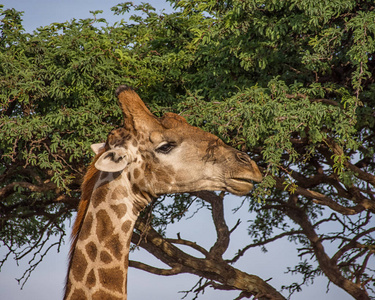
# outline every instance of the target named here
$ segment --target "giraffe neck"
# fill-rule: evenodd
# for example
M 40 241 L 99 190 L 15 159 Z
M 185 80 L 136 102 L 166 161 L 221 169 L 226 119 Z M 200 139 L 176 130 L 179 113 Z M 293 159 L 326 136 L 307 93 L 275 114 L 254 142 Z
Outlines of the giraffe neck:
M 78 299 L 127 299 L 127 278 L 129 249 L 134 226 L 140 211 L 150 201 L 143 195 L 134 192 L 134 188 L 130 183 L 128 177 L 120 173 L 109 173 L 101 172 L 93 190 L 85 215 L 82 221 L 74 247 L 71 254 L 70 267 L 67 280 L 65 299 L 69 300 Z

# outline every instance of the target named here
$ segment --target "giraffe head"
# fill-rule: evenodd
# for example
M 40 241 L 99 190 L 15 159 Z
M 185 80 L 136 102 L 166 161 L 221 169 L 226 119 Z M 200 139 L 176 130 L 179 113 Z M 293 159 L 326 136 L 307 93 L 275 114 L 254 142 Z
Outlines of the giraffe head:
M 206 190 L 220 190 L 239 195 L 247 194 L 253 187 L 252 181 L 262 181 L 262 176 L 257 166 L 247 155 L 224 144 L 219 138 L 196 127 L 190 126 L 182 116 L 167 112 L 162 118 L 157 118 L 151 113 L 133 90 L 122 85 L 116 90 L 124 115 L 124 127 L 116 129 L 109 133 L 106 143 L 91 146 L 97 155 L 89 168 L 82 185 L 82 196 L 73 230 L 73 241 L 65 294 L 65 299 L 127 299 L 126 282 L 127 278 L 128 256 L 133 227 L 140 211 L 151 201 L 151 197 L 170 193 Z
M 92 146 L 93 150 L 100 155 L 95 164 L 96 169 L 107 172 L 126 172 L 134 192 L 144 195 L 154 196 L 171 193 L 207 190 L 226 191 L 238 195 L 247 194 L 253 187 L 253 181 L 258 182 L 262 180 L 262 176 L 255 162 L 246 154 L 226 145 L 216 136 L 188 124 L 184 118 L 174 113 L 167 113 L 161 118 L 157 118 L 149 111 L 136 93 L 131 89 L 125 86 L 120 86 L 116 91 L 125 119 L 124 127 L 112 131 L 109 135 L 105 144 L 96 144 Z

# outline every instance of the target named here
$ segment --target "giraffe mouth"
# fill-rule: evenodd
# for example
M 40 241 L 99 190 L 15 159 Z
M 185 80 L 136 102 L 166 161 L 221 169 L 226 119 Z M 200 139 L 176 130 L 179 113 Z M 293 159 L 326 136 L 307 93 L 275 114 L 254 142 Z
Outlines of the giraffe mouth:
M 249 185 L 253 186 L 254 184 L 254 182 L 253 181 L 249 179 L 239 178 L 234 178 L 234 180 L 240 182 L 240 183 Z
M 249 193 L 253 188 L 254 185 L 252 180 L 247 178 L 240 178 L 236 177 L 238 178 L 233 178 L 229 179 L 228 184 L 228 188 L 227 186 L 228 191 L 236 195 L 245 195 Z

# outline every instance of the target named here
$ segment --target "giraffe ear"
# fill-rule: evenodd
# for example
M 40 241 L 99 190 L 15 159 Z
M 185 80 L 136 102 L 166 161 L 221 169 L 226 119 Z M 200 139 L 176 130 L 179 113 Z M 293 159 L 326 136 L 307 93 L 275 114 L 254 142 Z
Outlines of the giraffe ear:
M 128 164 L 128 160 L 129 158 L 124 148 L 116 148 L 107 151 L 102 154 L 97 161 L 96 160 L 95 166 L 98 170 L 106 172 L 115 172 L 122 171 Z
M 102 150 L 105 148 L 105 143 L 96 143 L 98 144 L 93 144 L 92 143 L 91 148 L 95 154 L 97 154 Z

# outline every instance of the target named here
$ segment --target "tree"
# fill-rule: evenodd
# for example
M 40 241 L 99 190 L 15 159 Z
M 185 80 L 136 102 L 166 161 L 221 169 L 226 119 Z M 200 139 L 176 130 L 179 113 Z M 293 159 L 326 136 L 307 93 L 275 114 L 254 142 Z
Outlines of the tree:
M 91 157 L 89 145 L 104 139 L 109 129 L 120 125 L 121 116 L 112 93 L 119 84 L 124 83 L 134 86 L 156 115 L 169 111 L 181 113 L 194 125 L 201 127 L 219 136 L 226 142 L 249 154 L 263 168 L 264 180 L 243 202 L 257 217 L 249 222 L 248 244 L 229 260 L 223 258 L 233 230 L 226 225 L 223 210 L 225 195 L 206 192 L 173 196 L 174 202 L 166 203 L 157 198 L 138 221 L 132 241 L 168 265 L 171 269 L 159 269 L 140 262 L 131 262 L 131 266 L 160 275 L 171 275 L 186 272 L 198 275 L 201 279 L 190 292 L 197 296 L 207 288 L 239 291 L 238 299 L 255 296 L 260 299 L 283 298 L 280 290 L 288 295 L 299 291 L 318 276 L 324 276 L 356 299 L 375 298 L 373 260 L 375 254 L 373 216 L 375 209 L 374 151 L 375 147 L 375 62 L 375 7 L 372 1 L 240 1 L 194 1 L 169 1 L 175 5 L 176 13 L 157 15 L 149 4 L 133 6 L 128 1 L 113 8 L 115 15 L 135 11 L 130 23 L 122 21 L 111 26 L 104 20 L 95 18 L 100 12 L 93 12 L 93 19 L 51 24 L 31 34 L 23 33 L 22 14 L 13 10 L 1 11 L 2 16 L 0 45 L 1 93 L 0 151 L 1 239 L 11 255 L 21 260 L 27 253 L 46 253 L 53 245 L 48 244 L 49 237 L 55 235 L 64 238 L 63 221 L 71 216 L 79 200 L 79 184 Z M 281 287 L 271 285 L 255 275 L 245 273 L 233 265 L 255 247 L 272 247 L 272 242 L 284 238 L 295 243 L 302 261 L 297 266 L 290 266 L 288 272 L 302 275 L 302 282 L 287 282 Z M 186 215 L 193 202 L 211 211 L 218 238 L 210 250 L 182 238 L 168 238 L 166 229 Z M 204 259 L 196 257 L 181 250 L 177 245 L 185 245 L 200 252 Z M 325 246 L 331 243 L 337 246 L 335 253 L 327 253 Z M 23 274 L 27 280 L 35 265 Z

